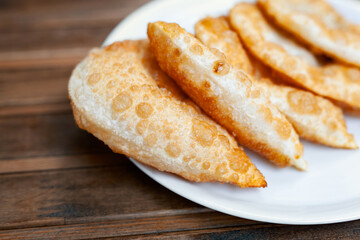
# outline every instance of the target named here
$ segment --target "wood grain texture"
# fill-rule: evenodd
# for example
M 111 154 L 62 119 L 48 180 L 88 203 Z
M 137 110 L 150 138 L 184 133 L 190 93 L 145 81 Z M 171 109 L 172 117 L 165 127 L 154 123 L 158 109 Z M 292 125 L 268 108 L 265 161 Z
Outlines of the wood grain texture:
M 58 225 L 96 222 L 111 221 L 123 219 L 131 219 L 139 217 L 148 217 L 160 215 L 171 215 L 173 211 L 182 211 L 190 209 L 197 209 L 201 207 L 176 195 L 162 187 L 141 172 L 128 160 L 119 158 L 116 165 L 114 156 L 100 156 L 106 161 L 112 160 L 112 165 L 103 167 L 85 166 L 75 169 L 49 171 L 38 171 L 23 173 L 1 174 L 0 191 L 2 195 L 0 209 L 0 228 L 5 229 L 42 226 L 47 225 Z
M 90 47 L 100 45 L 117 23 L 130 13 L 140 6 L 149 1 L 145 0 L 135 0 L 129 1 L 125 0 L 85 1 L 87 0 L 73 1 L 69 0 L 63 1 L 50 0 L 52 1 L 40 0 L 30 1 L 26 0 L 20 1 L 5 0 L 0 2 L 0 40 L 0 51 L 29 50 L 67 48 L 79 46 L 83 47 L 86 46 Z M 26 38 L 23 37 L 26 33 Z
M 229 216 L 195 204 L 169 191 L 148 177 L 139 170 L 123 155 L 114 154 L 100 141 L 76 126 L 71 111 L 67 94 L 67 83 L 73 68 L 87 53 L 90 48 L 99 46 L 117 23 L 148 0 L 107 0 L 101 1 L 91 0 L 65 1 L 47 0 L 1 0 L 0 5 L 0 239 L 69 239 L 90 238 L 155 239 L 240 239 L 358 239 L 360 235 L 360 221 L 339 224 L 312 226 L 290 226 L 262 223 Z
M 55 68 L 67 67 L 73 69 L 75 65 L 79 62 L 84 58 L 91 47 L 75 48 L 62 48 L 50 50 L 38 50 L 16 51 L 8 51 L 0 53 L 0 71 L 19 71 L 33 69 L 44 69 L 51 73 L 50 68 Z M 7 80 L 2 76 L 1 80 Z
M 105 144 L 88 133 L 78 128 L 74 120 L 71 111 L 70 113 L 45 115 L 26 115 L 1 117 L 0 120 L 0 133 L 0 162 L 4 159 L 11 159 L 31 157 L 54 156 L 82 154 L 97 153 L 109 153 L 111 152 Z
M 105 0 L 100 2 L 92 0 L 91 1 L 83 0 L 74 1 L 68 0 L 59 1 L 55 0 L 2 0 L 0 4 L 0 18 L 1 22 L 0 26 L 0 30 L 14 31 L 25 30 L 39 30 L 61 28 L 69 28 L 80 27 L 87 28 L 93 25 L 102 26 L 106 25 L 107 26 L 111 23 L 116 24 L 123 18 L 136 9 L 147 2 L 149 0 L 134 0 L 130 1 L 124 0 Z
M 111 153 L 107 154 L 85 154 L 81 155 L 59 156 L 38 157 L 30 158 L 19 158 L 7 160 L 2 160 L 0 166 L 0 174 L 11 173 L 18 173 L 38 171 L 57 170 L 63 169 L 86 168 L 117 165 L 121 161 L 127 161 L 128 159 L 123 155 Z
M 207 229 L 196 230 L 185 232 L 178 232 L 162 233 L 158 235 L 142 235 L 126 237 L 122 239 L 205 239 L 220 239 L 233 240 L 237 239 L 256 240 L 260 239 L 263 240 L 290 240 L 288 239 L 297 240 L 309 239 L 314 240 L 321 240 L 354 239 L 358 239 L 360 234 L 360 223 L 356 220 L 355 222 L 343 223 L 318 226 L 293 226 L 279 225 L 257 224 L 226 228 Z
M 142 234 L 137 238 L 145 239 L 147 235 L 157 236 L 163 233 L 174 232 L 184 232 L 182 239 L 188 237 L 187 231 L 200 229 L 208 232 L 207 239 L 211 238 L 216 236 L 211 236 L 213 229 L 222 228 L 225 226 L 235 226 L 241 228 L 241 226 L 246 228 L 257 223 L 250 221 L 241 219 L 213 212 L 199 212 L 194 210 L 185 212 L 175 211 L 169 212 L 167 216 L 162 216 L 142 218 L 125 219 L 118 221 L 98 223 L 68 225 L 52 227 L 47 227 L 30 229 L 14 230 L 0 232 L 0 239 L 12 239 L 16 238 L 29 239 L 47 239 L 49 236 L 58 239 L 81 239 L 85 238 L 114 237 L 119 237 L 123 238 L 127 236 Z M 172 236 L 167 235 L 166 239 L 172 238 Z M 153 214 L 159 215 L 155 211 Z
M 72 66 L 66 67 L 60 67 L 58 66 L 51 69 L 46 69 L 16 70 L 0 71 L 0 106 L 39 104 L 40 103 L 55 103 L 64 102 L 68 103 L 67 95 L 67 85 L 68 79 L 72 71 Z
M 20 105 L 5 105 L 1 107 L 0 108 L 0 117 L 7 116 L 21 116 L 26 115 L 43 114 L 64 113 L 70 113 L 71 111 L 71 107 L 69 103 L 70 102 L 63 102 L 59 103 L 42 103 L 38 104 Z

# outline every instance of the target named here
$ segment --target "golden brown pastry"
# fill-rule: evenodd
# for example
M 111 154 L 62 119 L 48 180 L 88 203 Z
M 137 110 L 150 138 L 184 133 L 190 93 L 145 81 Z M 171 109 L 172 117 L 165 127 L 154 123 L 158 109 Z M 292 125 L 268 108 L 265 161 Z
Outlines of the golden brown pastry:
M 324 0 L 259 0 L 259 4 L 267 15 L 276 21 L 278 25 L 295 35 L 309 45 L 318 52 L 323 53 L 336 58 L 341 61 L 360 67 L 360 25 L 350 23 L 339 14 Z
M 309 92 L 300 90 L 296 88 L 275 84 L 271 80 L 260 77 L 264 71 L 260 69 L 259 64 L 252 65 L 236 33 L 231 30 L 227 20 L 223 17 L 214 18 L 208 17 L 196 22 L 195 29 L 196 37 L 209 47 L 218 49 L 223 52 L 232 66 L 243 70 L 257 80 L 254 83 L 259 87 L 261 87 L 272 104 L 276 106 L 287 118 L 302 138 L 315 142 L 335 147 L 348 148 L 358 148 L 352 135 L 348 134 L 341 109 L 322 97 L 316 96 Z
M 243 47 L 236 33 L 231 30 L 226 16 L 212 18 L 214 17 L 207 17 L 200 20 L 195 24 L 195 36 L 203 43 L 208 47 L 217 49 L 224 53 L 226 57 L 229 61 L 232 66 L 244 71 L 249 74 L 254 75 L 254 69 L 247 55 L 246 51 Z
M 347 132 L 346 124 L 341 109 L 326 99 L 315 95 L 310 92 L 301 90 L 295 88 L 282 85 L 280 86 L 267 79 L 262 79 L 259 83 L 267 93 L 271 102 L 283 113 L 292 124 L 301 137 L 307 140 L 318 143 L 334 147 L 341 148 L 355 149 L 358 148 L 353 136 Z
M 235 184 L 241 187 L 265 187 L 266 183 L 262 175 L 251 162 L 242 149 L 238 147 L 235 139 L 231 136 L 220 126 L 196 109 L 166 74 L 160 70 L 150 50 L 147 39 L 139 41 L 131 41 L 117 42 L 102 49 L 94 49 L 89 54 L 74 70 L 69 83 L 69 93 L 75 118 L 78 125 L 106 143 L 115 152 L 125 154 L 143 163 L 161 170 L 177 174 L 186 179 L 199 182 L 216 181 Z
M 231 66 L 217 49 L 210 50 L 192 35 L 174 23 L 157 22 L 148 24 L 148 33 L 151 47 L 162 69 L 170 75 L 197 104 L 208 114 L 236 136 L 238 142 L 258 152 L 277 165 L 282 167 L 291 165 L 303 170 L 307 168 L 307 163 L 302 159 L 303 148 L 295 131 L 291 125 L 286 119 L 262 94 L 260 89 L 256 87 L 246 73 Z
M 356 68 L 350 68 L 337 64 L 328 64 L 324 65 L 314 57 L 312 53 L 305 48 L 299 45 L 288 36 L 271 26 L 263 16 L 260 11 L 255 5 L 247 3 L 239 3 L 230 12 L 230 21 L 232 26 L 238 33 L 247 49 L 258 59 L 266 65 L 275 70 L 282 79 L 294 85 L 299 86 L 325 97 L 332 99 L 346 108 L 356 109 L 360 109 L 360 70 Z

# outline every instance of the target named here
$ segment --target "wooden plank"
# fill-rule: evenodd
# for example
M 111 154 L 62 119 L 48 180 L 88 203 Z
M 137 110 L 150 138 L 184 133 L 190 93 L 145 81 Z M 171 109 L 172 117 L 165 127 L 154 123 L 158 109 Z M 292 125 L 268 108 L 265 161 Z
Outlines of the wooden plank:
M 4 231 L 0 232 L 1 239 L 12 239 L 16 238 L 29 239 L 47 239 L 51 237 L 58 239 L 78 239 L 90 237 L 93 238 L 116 238 L 120 237 L 123 239 L 185 239 L 244 239 L 255 240 L 260 239 L 269 240 L 274 239 L 285 240 L 292 239 L 296 240 L 311 239 L 358 239 L 360 228 L 360 221 L 355 221 L 348 223 L 333 224 L 329 225 L 305 226 L 294 226 L 259 223 L 214 212 L 203 212 L 197 213 L 195 212 L 190 214 L 172 215 L 170 216 L 129 219 L 111 222 L 96 223 L 50 227 Z
M 84 58 L 92 47 L 99 47 L 96 45 L 91 45 L 87 47 L 75 48 L 67 48 L 47 50 L 41 50 L 13 51 L 4 51 L 0 52 L 0 71 L 7 73 L 7 72 L 16 73 L 15 71 L 22 71 L 30 69 L 51 70 L 58 68 L 62 68 L 67 67 L 71 69 Z M 6 78 L 2 77 L 0 78 L 2 81 L 6 81 Z
M 47 66 L 37 66 L 37 68 L 29 68 L 24 65 L 15 65 L 15 67 L 20 67 L 20 69 L 6 69 L 0 70 L 0 116 L 22 115 L 29 114 L 62 113 L 67 112 L 68 114 L 71 110 L 68 98 L 67 87 L 69 78 L 74 67 L 75 63 L 71 63 L 70 66 L 62 66 L 58 64 L 51 67 L 49 65 L 50 59 L 43 58 L 43 62 L 47 62 Z M 36 65 L 36 61 L 30 60 L 25 60 Z M 55 61 L 50 64 L 58 62 Z
M 61 103 L 68 102 L 68 95 L 67 90 L 68 78 L 33 78 L 29 75 L 29 81 L 4 81 L 0 82 L 0 106 L 19 105 L 24 105 L 46 103 Z
M 89 49 L 86 47 L 81 47 L 77 48 L 73 48 L 53 49 L 49 50 L 49 49 L 36 50 L 18 51 L 4 51 L 0 52 L 0 62 L 9 61 L 21 60 L 44 59 L 51 59 L 59 58 L 57 59 L 65 58 L 76 58 L 83 57 L 85 56 Z
M 295 226 L 283 225 L 255 225 L 224 228 L 188 231 L 183 231 L 166 233 L 141 235 L 124 237 L 121 239 L 159 239 L 157 240 L 166 239 L 225 239 L 229 240 L 234 239 L 259 240 L 257 239 L 266 240 L 307 240 L 305 239 L 314 240 L 321 240 L 325 239 L 327 240 L 350 239 L 359 239 L 360 233 L 360 220 L 347 223 L 332 224 L 326 225 Z
M 72 113 L 61 113 L 49 115 L 33 115 L 0 117 L 0 161 L 17 158 L 37 157 L 48 156 L 59 156 L 98 153 L 110 153 L 111 151 L 105 144 L 88 133 L 78 128 L 73 118 Z
M 98 154 L 86 155 L 64 156 L 55 156 L 43 157 L 31 158 L 4 160 L 0 161 L 0 174 L 11 173 L 29 172 L 36 171 L 57 170 L 64 169 L 81 168 L 85 168 L 105 166 L 115 165 L 119 164 L 119 161 L 129 161 L 124 155 L 110 153 L 108 154 Z
M 72 57 L 60 58 L 48 58 L 40 59 L 36 58 L 32 59 L 20 59 L 5 61 L 0 62 L 0 71 L 3 70 L 17 70 L 33 68 L 37 69 L 38 68 L 59 67 L 66 67 L 70 66 L 75 67 L 75 65 L 81 61 L 84 57 L 74 57 L 70 56 Z M 94 46 L 92 47 L 96 47 L 98 46 Z M 90 51 L 90 46 L 89 49 Z
M 15 22 L 17 27 L 26 25 L 35 26 L 39 23 L 59 22 L 58 29 L 51 25 L 48 29 L 44 25 L 45 30 L 41 28 L 30 34 L 30 32 L 25 39 L 23 30 L 15 31 L 13 27 L 9 28 L 11 32 L 1 31 L 0 35 L 0 57 L 0 67 L 5 73 L 0 72 L 0 107 L 11 105 L 21 105 L 65 102 L 67 96 L 66 87 L 71 71 L 76 64 L 83 59 L 91 47 L 100 46 L 105 37 L 120 19 L 114 18 L 113 26 L 106 22 L 98 23 L 102 16 L 106 19 L 117 16 L 123 17 L 147 1 L 139 0 L 130 4 L 125 1 L 112 1 L 101 3 L 97 1 L 79 2 L 66 1 L 62 4 L 50 1 L 36 1 L 22 9 L 20 5 L 14 5 L 13 2 L 3 1 L 0 7 L 0 18 L 4 19 L 1 23 L 7 22 L 3 27 Z M 61 79 L 50 74 L 54 72 L 50 70 L 47 78 L 38 78 L 36 74 L 26 74 L 27 82 L 7 82 L 7 79 L 19 77 L 18 72 L 31 73 L 25 69 L 39 69 L 44 70 L 57 68 L 69 68 L 69 73 Z M 76 22 L 73 18 L 75 13 L 80 11 L 79 20 L 84 20 L 84 26 L 70 26 L 64 27 L 61 21 Z M 15 110 L 13 109 L 4 111 L 8 114 Z M 19 1 L 26 5 L 27 1 Z M 1 43 L 6 44 L 1 49 Z M 35 6 L 40 3 L 40 8 Z M 56 20 L 56 16 L 62 18 Z
M 100 46 L 107 36 L 116 25 L 114 24 L 110 26 L 104 26 L 91 28 L 79 29 L 65 29 L 57 30 L 41 31 L 34 33 L 27 33 L 26 37 L 23 37 L 25 33 L 21 32 L 5 33 L 0 33 L 0 52 L 21 51 L 46 50 L 70 48 L 76 48 L 87 47 Z
M 125 17 L 140 6 L 147 2 L 146 0 L 126 1 L 106 0 L 108 1 L 67 1 L 14 1 L 2 1 L 0 7 L 0 46 L 0 51 L 9 51 L 45 49 L 99 46 L 114 27 Z M 15 2 L 21 2 L 20 5 Z
M 68 27 L 82 27 L 91 25 L 95 23 L 99 23 L 103 24 L 108 22 L 117 23 L 122 18 L 142 5 L 150 0 L 136 0 L 128 1 L 124 0 L 120 1 L 116 0 L 104 0 L 100 2 L 95 0 L 80 0 L 76 1 L 66 0 L 61 1 L 35 0 L 31 1 L 27 0 L 2 0 L 0 3 L 0 30 L 5 31 L 23 30 L 54 29 Z
M 47 103 L 68 103 L 68 96 L 67 89 L 68 81 L 74 66 L 66 66 L 64 67 L 58 66 L 52 68 L 8 70 L 0 71 L 0 107 L 12 105 L 23 105 Z
M 39 104 L 23 105 L 16 105 L 4 106 L 0 107 L 0 117 L 19 116 L 27 115 L 42 114 L 52 114 L 67 113 L 71 113 L 71 107 L 68 101 L 64 102 L 66 103 L 43 103 Z
M 36 227 L 52 225 L 91 223 L 95 226 L 101 222 L 122 220 L 120 224 L 124 228 L 128 228 L 136 222 L 138 218 L 147 218 L 151 217 L 188 214 L 194 212 L 204 212 L 203 208 L 177 195 L 162 187 L 144 174 L 129 161 L 118 161 L 118 165 L 104 167 L 51 171 L 32 172 L 17 174 L 0 174 L 0 183 L 1 202 L 0 207 L 0 229 L 6 229 Z M 234 220 L 221 217 L 217 219 L 216 214 L 210 218 L 219 224 L 228 224 Z M 196 224 L 199 218 L 191 217 L 192 224 Z M 137 225 L 137 232 L 141 232 L 142 226 Z M 154 225 L 158 225 L 159 221 L 154 221 Z M 201 222 L 210 217 L 203 218 Z
M 204 212 L 196 213 L 195 210 L 192 214 L 170 215 L 172 216 L 142 218 L 128 219 L 120 221 L 74 225 L 69 225 L 52 227 L 6 231 L 0 232 L 0 239 L 12 239 L 16 238 L 29 239 L 46 239 L 50 238 L 63 239 L 81 239 L 91 237 L 91 238 L 114 237 L 122 237 L 131 235 L 144 234 L 148 235 L 153 234 L 157 235 L 161 233 L 181 231 L 182 232 L 191 230 L 206 229 L 207 232 L 211 232 L 212 228 L 220 228 L 225 226 L 238 227 L 240 226 L 245 228 L 249 225 L 256 224 L 256 222 L 249 221 L 244 219 L 238 218 L 215 212 Z

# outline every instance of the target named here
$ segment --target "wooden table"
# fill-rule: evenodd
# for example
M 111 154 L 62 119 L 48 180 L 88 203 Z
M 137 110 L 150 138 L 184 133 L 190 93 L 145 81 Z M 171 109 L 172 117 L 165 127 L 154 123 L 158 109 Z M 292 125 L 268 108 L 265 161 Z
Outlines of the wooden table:
M 145 4 L 148 0 L 108 0 L 104 1 L 86 0 L 77 1 L 23 0 L 1 0 L 0 5 L 0 230 L 0 239 L 54 238 L 58 239 L 115 237 L 148 239 L 159 238 L 175 238 L 232 239 L 236 238 L 257 239 L 360 239 L 360 220 L 338 224 L 314 226 L 292 226 L 263 223 L 229 216 L 198 205 L 175 194 L 153 181 L 133 165 L 126 157 L 114 154 L 101 142 L 75 125 L 67 96 L 67 82 L 73 68 L 86 54 L 90 48 L 100 45 L 116 24 L 141 5 Z

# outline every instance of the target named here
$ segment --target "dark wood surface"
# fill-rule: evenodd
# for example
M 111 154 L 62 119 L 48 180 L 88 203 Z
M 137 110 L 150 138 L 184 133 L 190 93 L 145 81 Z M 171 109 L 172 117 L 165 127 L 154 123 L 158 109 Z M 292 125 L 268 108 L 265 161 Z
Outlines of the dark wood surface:
M 104 1 L 86 0 L 73 1 L 69 0 L 58 1 L 50 0 L 1 0 L 0 5 L 0 239 L 67 239 L 117 237 L 132 239 L 182 239 L 186 238 L 217 239 L 360 239 L 360 221 L 328 225 L 308 226 L 292 226 L 262 223 L 234 217 L 211 210 L 189 201 L 171 192 L 155 182 L 140 171 L 124 156 L 113 154 L 103 143 L 77 127 L 73 119 L 67 96 L 67 82 L 73 68 L 86 54 L 91 47 L 100 46 L 104 39 L 119 22 L 130 13 L 148 1 L 146 0 L 108 0 Z

